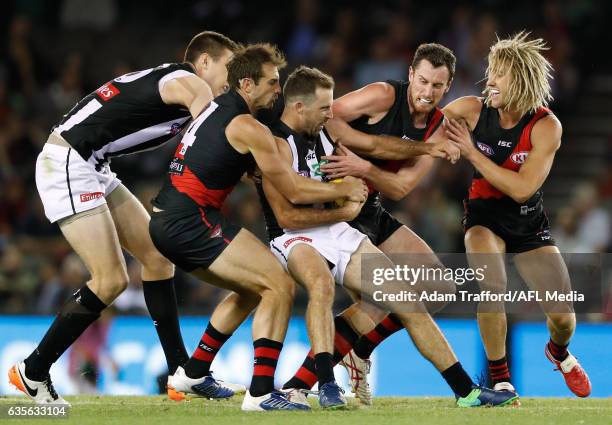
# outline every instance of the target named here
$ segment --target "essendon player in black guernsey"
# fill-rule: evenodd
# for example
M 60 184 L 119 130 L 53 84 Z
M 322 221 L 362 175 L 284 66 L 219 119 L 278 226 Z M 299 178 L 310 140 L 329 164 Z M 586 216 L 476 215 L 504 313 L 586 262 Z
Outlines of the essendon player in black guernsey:
M 532 290 L 570 292 L 571 286 L 567 268 L 550 234 L 548 221 L 543 207 L 541 188 L 551 168 L 555 154 L 561 143 L 562 128 L 560 122 L 546 106 L 551 98 L 549 80 L 552 67 L 542 54 L 547 48 L 542 39 L 528 39 L 528 34 L 522 32 L 511 38 L 500 40 L 492 46 L 488 57 L 487 80 L 484 98 L 466 97 L 458 99 L 445 107 L 443 112 L 451 119 L 445 126 L 448 136 L 460 147 L 462 156 L 472 163 L 475 170 L 468 198 L 465 202 L 465 246 L 472 267 L 481 267 L 486 263 L 486 277 L 481 283 L 481 289 L 504 293 L 506 285 L 506 273 L 502 253 L 515 253 L 514 261 L 521 276 Z M 592 392 L 588 375 L 567 348 L 576 326 L 572 303 L 542 304 L 551 337 L 545 347 L 545 355 L 563 375 L 568 388 L 577 396 L 586 397 Z M 515 392 L 510 380 L 505 341 L 507 328 L 503 303 L 480 303 L 478 307 L 478 322 L 489 364 L 490 375 L 496 388 Z
M 91 273 L 92 278 L 67 301 L 35 351 L 25 360 L 14 365 L 9 372 L 9 381 L 38 404 L 66 404 L 65 400 L 55 392 L 49 374 L 50 367 L 99 315 L 127 286 L 128 276 L 121 248 L 126 249 L 142 263 L 142 278 L 146 302 L 154 322 L 171 371 L 188 359 L 180 333 L 173 282 L 174 266 L 154 248 L 148 232 L 149 215 L 138 199 L 127 190 L 109 167 L 109 158 L 153 148 L 171 139 L 217 95 L 226 90 L 227 80 L 226 64 L 238 46 L 224 35 L 204 31 L 193 38 L 186 49 L 184 63 L 171 63 L 121 76 L 107 83 L 77 103 L 54 128 L 37 160 L 36 169 L 36 183 L 48 219 L 59 224 L 61 231 Z M 234 393 L 224 388 L 225 397 Z
M 163 188 L 153 203 L 155 207 L 150 226 L 150 233 L 157 248 L 177 265 L 202 280 L 233 291 L 224 302 L 225 306 L 244 310 L 245 303 L 249 305 L 246 314 L 232 321 L 220 320 L 224 311 L 216 310 L 201 341 L 199 349 L 185 366 L 185 376 L 169 378 L 169 390 L 175 390 L 173 381 L 197 382 L 191 378 L 209 374 L 209 366 L 221 346 L 252 309 L 252 293 L 259 294 L 259 303 L 253 319 L 253 333 L 255 357 L 252 381 L 242 404 L 242 410 L 304 410 L 308 407 L 288 401 L 285 395 L 274 390 L 274 373 L 287 328 L 295 287 L 295 283 L 265 246 L 252 233 L 229 222 L 220 211 L 224 200 L 243 175 L 256 164 L 266 178 L 270 179 L 286 198 L 297 204 L 327 202 L 338 199 L 361 202 L 366 198 L 367 188 L 361 180 L 349 177 L 339 184 L 326 184 L 299 176 L 282 160 L 272 133 L 252 116 L 258 109 L 270 108 L 280 93 L 278 69 L 285 64 L 282 54 L 270 44 L 257 44 L 241 49 L 228 64 L 229 92 L 215 99 L 188 128 L 170 165 L 168 177 Z

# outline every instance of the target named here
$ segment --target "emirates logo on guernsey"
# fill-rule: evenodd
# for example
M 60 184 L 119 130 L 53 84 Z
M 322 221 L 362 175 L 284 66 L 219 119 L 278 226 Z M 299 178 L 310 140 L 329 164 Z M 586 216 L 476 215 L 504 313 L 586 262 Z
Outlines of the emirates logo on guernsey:
M 94 192 L 90 193 L 80 194 L 80 201 L 83 202 L 87 202 L 92 200 L 97 199 L 103 196 L 105 194 L 102 192 Z
M 96 90 L 96 92 L 101 99 L 105 101 L 107 101 L 111 99 L 115 96 L 121 92 L 112 84 L 113 83 L 108 82 Z

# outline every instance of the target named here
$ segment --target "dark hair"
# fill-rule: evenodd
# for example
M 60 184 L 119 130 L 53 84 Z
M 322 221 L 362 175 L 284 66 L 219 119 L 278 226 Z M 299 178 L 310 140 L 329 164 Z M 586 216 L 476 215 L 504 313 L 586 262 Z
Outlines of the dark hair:
M 233 57 L 227 65 L 228 73 L 228 81 L 230 88 L 237 89 L 240 85 L 240 80 L 244 78 L 251 78 L 257 85 L 263 74 L 262 67 L 264 63 L 269 63 L 281 69 L 287 64 L 283 54 L 277 47 L 268 43 L 258 43 L 242 47 L 237 50 Z
M 203 53 L 207 53 L 214 61 L 220 58 L 226 49 L 233 52 L 240 48 L 238 44 L 227 37 L 219 33 L 211 31 L 205 31 L 194 36 L 188 45 L 185 52 L 184 61 L 192 63 L 196 62 L 199 56 Z
M 456 58 L 452 50 L 446 47 L 436 43 L 420 44 L 416 51 L 411 65 L 413 69 L 417 67 L 422 60 L 425 59 L 430 62 L 433 66 L 435 68 L 442 66 L 446 66 L 449 72 L 449 81 L 453 78 L 455 71 Z
M 283 93 L 285 101 L 290 101 L 296 97 L 305 98 L 313 98 L 317 88 L 332 89 L 334 88 L 334 81 L 332 77 L 315 68 L 310 68 L 302 65 L 295 69 L 288 77 L 283 87 Z

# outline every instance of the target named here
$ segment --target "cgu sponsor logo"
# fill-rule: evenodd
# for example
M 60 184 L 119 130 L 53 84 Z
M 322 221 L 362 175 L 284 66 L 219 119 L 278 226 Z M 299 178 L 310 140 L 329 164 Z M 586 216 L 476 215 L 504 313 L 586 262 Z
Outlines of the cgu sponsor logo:
M 528 156 L 529 152 L 525 151 L 521 151 L 515 153 L 511 155 L 511 160 L 516 164 L 523 164 L 526 160 Z
M 87 202 L 92 200 L 97 199 L 103 196 L 105 194 L 102 192 L 94 192 L 90 193 L 80 194 L 80 201 L 83 202 Z
M 286 248 L 291 244 L 294 242 L 299 241 L 301 241 L 311 243 L 312 241 L 312 239 L 304 236 L 296 236 L 298 237 L 291 238 L 284 242 L 283 247 Z
M 492 156 L 494 154 L 494 150 L 488 145 L 484 143 L 480 142 L 476 142 L 478 147 L 482 152 L 488 156 Z
M 109 100 L 121 92 L 110 82 L 105 84 L 96 90 L 96 92 L 101 99 L 105 101 Z

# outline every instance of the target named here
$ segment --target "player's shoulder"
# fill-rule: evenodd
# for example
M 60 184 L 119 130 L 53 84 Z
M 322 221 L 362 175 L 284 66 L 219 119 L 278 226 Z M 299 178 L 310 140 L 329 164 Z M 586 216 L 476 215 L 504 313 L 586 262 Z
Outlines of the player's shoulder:
M 555 145 L 560 144 L 562 133 L 563 131 L 561 121 L 551 112 L 548 113 L 539 119 L 535 123 L 532 129 L 531 134 L 532 141 L 538 142 L 542 140 L 546 140 Z
M 447 104 L 442 110 L 442 112 L 446 118 L 466 121 L 470 129 L 474 129 L 481 113 L 484 102 L 483 97 L 473 96 L 463 96 Z
M 393 102 L 395 99 L 396 91 L 401 85 L 399 81 L 387 80 L 389 81 L 383 81 L 371 83 L 363 87 L 362 90 L 367 93 L 371 97 L 381 101 Z
M 481 111 L 484 102 L 482 97 L 470 95 L 471 96 L 463 96 L 456 99 L 451 102 L 444 107 L 442 111 L 446 114 L 454 111 L 479 112 Z
M 256 138 L 263 135 L 267 136 L 272 134 L 269 128 L 255 119 L 251 114 L 246 113 L 235 116 L 228 124 L 226 128 L 228 132 L 238 135 L 245 136 L 240 138 L 247 138 L 249 139 Z

